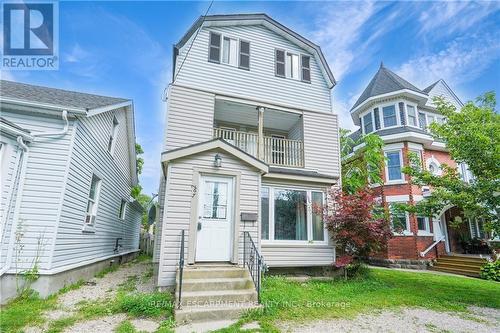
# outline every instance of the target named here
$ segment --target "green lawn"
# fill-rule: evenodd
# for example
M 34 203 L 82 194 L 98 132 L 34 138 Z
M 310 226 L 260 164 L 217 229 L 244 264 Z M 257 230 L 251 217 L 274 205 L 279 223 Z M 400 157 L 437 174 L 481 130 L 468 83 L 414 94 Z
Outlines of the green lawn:
M 305 283 L 292 282 L 282 277 L 268 277 L 264 279 L 262 301 L 266 310 L 249 313 L 246 318 L 231 327 L 219 332 L 237 332 L 243 323 L 254 320 L 259 321 L 263 329 L 270 332 L 275 331 L 274 322 L 286 320 L 306 320 L 323 318 L 350 318 L 362 313 L 374 310 L 393 309 L 401 307 L 420 307 L 440 311 L 458 311 L 467 312 L 468 305 L 475 305 L 485 307 L 500 308 L 500 283 L 482 280 L 435 274 L 378 269 L 370 269 L 366 277 L 346 281 L 339 279 L 328 281 L 312 281 Z

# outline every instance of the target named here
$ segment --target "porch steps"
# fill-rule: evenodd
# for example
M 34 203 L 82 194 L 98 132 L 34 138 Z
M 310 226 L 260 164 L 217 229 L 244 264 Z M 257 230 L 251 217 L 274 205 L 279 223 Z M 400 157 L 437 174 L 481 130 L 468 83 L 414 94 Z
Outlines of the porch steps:
M 432 270 L 445 272 L 463 275 L 474 277 L 479 277 L 481 267 L 486 261 L 485 259 L 466 256 L 453 255 L 451 256 L 448 255 L 439 257 L 434 265 L 430 269 Z
M 258 307 L 257 300 L 257 294 L 253 282 L 247 269 L 227 264 L 229 265 L 200 265 L 188 266 L 184 268 L 183 275 L 181 301 L 181 308 L 175 310 L 175 316 L 177 323 L 199 322 L 232 319 L 238 318 L 244 311 Z M 177 306 L 179 298 L 179 272 L 177 273 L 177 285 L 175 297 Z

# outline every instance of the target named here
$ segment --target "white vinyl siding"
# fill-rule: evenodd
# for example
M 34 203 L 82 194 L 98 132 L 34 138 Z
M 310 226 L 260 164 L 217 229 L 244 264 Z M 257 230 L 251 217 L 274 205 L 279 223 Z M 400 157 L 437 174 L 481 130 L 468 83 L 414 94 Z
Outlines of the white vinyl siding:
M 216 94 L 227 94 L 253 100 L 258 100 L 272 104 L 284 105 L 294 108 L 323 112 L 331 112 L 330 97 L 330 91 L 315 58 L 311 55 L 310 60 L 310 66 L 311 84 L 305 84 L 299 80 L 285 80 L 275 75 L 275 50 L 280 49 L 299 55 L 309 55 L 307 51 L 300 48 L 283 37 L 260 25 L 250 26 L 212 27 L 205 27 L 201 29 L 189 53 L 189 57 L 178 74 L 175 84 L 210 91 Z M 207 50 L 209 46 L 209 31 L 217 32 L 222 35 L 251 42 L 251 69 L 246 71 L 230 66 L 224 66 L 207 61 Z M 176 62 L 176 74 L 191 42 L 189 41 L 179 52 Z
M 185 249 L 186 261 L 188 254 L 188 245 L 190 218 L 192 208 L 191 201 L 193 194 L 193 167 L 212 168 L 215 151 L 208 151 L 174 161 L 169 168 L 168 180 L 166 185 L 165 202 L 162 231 L 158 286 L 172 286 L 175 282 L 175 274 L 179 258 L 181 230 L 186 230 Z M 222 170 L 241 172 L 239 207 L 241 212 L 259 213 L 259 182 L 260 172 L 232 156 L 225 153 L 219 152 L 222 159 Z M 258 247 L 259 245 L 258 223 L 240 222 L 239 258 L 241 262 L 243 255 L 243 246 L 242 231 L 248 231 Z
M 214 115 L 215 95 L 191 89 L 181 87 L 173 86 L 170 95 L 168 102 L 168 114 L 166 135 L 164 143 L 164 149 L 169 150 L 187 146 L 193 144 L 207 141 L 213 138 L 213 121 Z
M 338 118 L 336 114 L 330 114 L 306 112 L 303 115 L 304 151 L 306 169 L 316 170 L 320 173 L 333 176 L 339 176 L 340 172 L 339 167 L 340 163 L 339 158 L 338 125 Z

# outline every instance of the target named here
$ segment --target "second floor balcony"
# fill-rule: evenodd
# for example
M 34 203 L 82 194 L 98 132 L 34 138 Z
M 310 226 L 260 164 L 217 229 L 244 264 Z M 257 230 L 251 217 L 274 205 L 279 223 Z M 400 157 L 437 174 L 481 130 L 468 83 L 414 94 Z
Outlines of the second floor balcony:
M 213 133 L 213 138 L 221 138 L 249 154 L 260 159 L 270 165 L 286 167 L 293 167 L 300 168 L 304 167 L 304 147 L 303 140 L 302 119 L 301 114 L 289 113 L 272 109 L 245 105 L 225 101 L 216 103 Z

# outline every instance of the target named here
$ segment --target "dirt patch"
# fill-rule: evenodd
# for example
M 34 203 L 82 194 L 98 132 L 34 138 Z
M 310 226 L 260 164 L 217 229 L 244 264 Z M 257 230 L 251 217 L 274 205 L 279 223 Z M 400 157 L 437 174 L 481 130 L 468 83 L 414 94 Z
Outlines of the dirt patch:
M 280 324 L 277 326 L 285 332 L 309 333 L 328 332 L 394 332 L 398 333 L 403 332 L 464 332 L 485 333 L 500 332 L 500 310 L 474 307 L 470 309 L 472 313 L 462 313 L 440 312 L 423 309 L 403 309 L 400 311 L 385 311 L 375 314 L 368 314 L 360 315 L 351 320 L 320 320 L 304 324 L 298 324 L 289 322 Z
M 127 318 L 125 314 L 118 314 L 116 315 L 104 317 L 93 320 L 86 321 L 80 322 L 71 327 L 70 327 L 63 331 L 65 333 L 96 333 L 113 332 L 116 327 L 123 321 Z
M 137 330 L 141 332 L 154 332 L 158 329 L 159 323 L 155 321 L 146 319 L 134 319 L 129 321 L 132 323 L 132 324 L 136 329 Z

